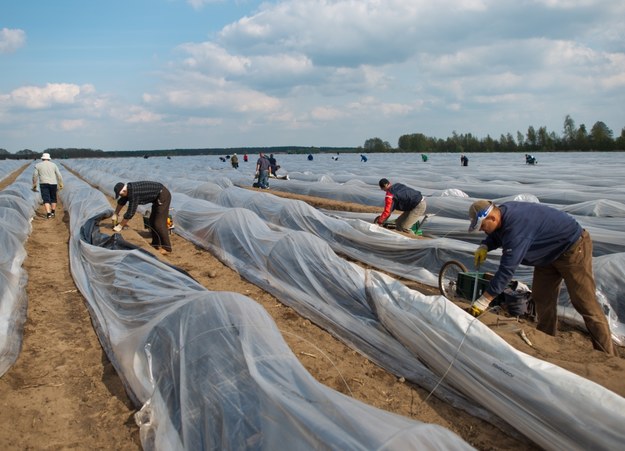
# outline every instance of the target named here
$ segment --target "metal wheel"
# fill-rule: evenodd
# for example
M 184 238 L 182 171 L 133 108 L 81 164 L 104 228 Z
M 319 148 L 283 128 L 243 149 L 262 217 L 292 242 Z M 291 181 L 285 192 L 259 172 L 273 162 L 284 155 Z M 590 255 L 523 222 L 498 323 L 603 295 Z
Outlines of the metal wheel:
M 452 260 L 445 263 L 442 267 L 439 273 L 438 285 L 442 295 L 453 301 L 458 296 L 457 291 L 458 277 L 459 273 L 468 271 L 467 269 L 462 263 Z

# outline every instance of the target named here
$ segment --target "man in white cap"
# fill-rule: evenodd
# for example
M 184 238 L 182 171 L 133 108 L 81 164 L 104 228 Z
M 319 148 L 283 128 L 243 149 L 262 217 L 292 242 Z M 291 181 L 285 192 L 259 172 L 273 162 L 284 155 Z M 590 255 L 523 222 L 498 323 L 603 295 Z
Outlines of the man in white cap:
M 33 187 L 33 191 L 37 191 L 37 184 L 39 181 L 39 188 L 46 212 L 46 219 L 54 218 L 55 214 L 57 199 L 57 190 L 63 190 L 63 180 L 57 165 L 51 162 L 51 158 L 49 153 L 43 153 L 41 159 L 42 161 L 36 164 L 32 180 Z
M 596 288 L 592 270 L 592 243 L 589 233 L 578 224 L 573 217 L 566 213 L 539 203 L 517 202 L 508 202 L 498 205 L 486 200 L 480 200 L 473 203 L 469 210 L 470 223 L 469 232 L 482 231 L 487 235 L 475 252 L 475 264 L 477 268 L 486 260 L 487 252 L 502 247 L 502 255 L 498 269 L 485 291 L 470 307 L 470 314 L 478 316 L 488 309 L 490 302 L 508 286 L 519 264 L 534 266 L 532 296 L 536 309 L 538 323 L 537 329 L 555 337 L 557 330 L 557 305 L 562 279 L 566 284 L 572 305 L 582 317 L 589 332 L 594 348 L 615 356 L 610 329 L 605 315 L 596 297 Z

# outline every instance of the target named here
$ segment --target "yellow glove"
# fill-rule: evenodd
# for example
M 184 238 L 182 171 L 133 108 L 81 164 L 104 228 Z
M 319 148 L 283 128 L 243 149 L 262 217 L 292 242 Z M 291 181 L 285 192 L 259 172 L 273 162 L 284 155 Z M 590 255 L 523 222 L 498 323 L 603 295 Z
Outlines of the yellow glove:
M 474 254 L 474 263 L 476 268 L 480 268 L 478 267 L 486 260 L 488 251 L 487 247 L 483 245 L 480 245 L 476 250 Z
M 59 183 L 58 186 L 58 190 L 62 190 L 64 186 L 62 183 Z
M 477 300 L 473 302 L 469 308 L 468 312 L 474 317 L 478 317 L 484 313 L 488 308 L 490 301 L 486 297 L 482 295 Z
M 36 192 L 38 191 L 37 189 L 37 185 L 33 185 L 32 187 L 32 191 Z

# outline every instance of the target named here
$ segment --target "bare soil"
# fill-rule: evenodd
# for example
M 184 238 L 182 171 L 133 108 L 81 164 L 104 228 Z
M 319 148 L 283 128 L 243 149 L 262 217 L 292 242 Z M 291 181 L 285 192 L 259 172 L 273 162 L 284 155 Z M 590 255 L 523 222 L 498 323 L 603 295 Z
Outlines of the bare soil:
M 56 218 L 45 219 L 42 205 L 33 221 L 33 230 L 26 244 L 28 256 L 23 267 L 28 273 L 28 316 L 24 331 L 22 351 L 16 363 L 0 380 L 0 448 L 4 450 L 76 449 L 101 449 L 134 450 L 142 448 L 133 415 L 140 406 L 131 405 L 119 378 L 101 347 L 93 328 L 83 297 L 77 290 L 70 273 L 68 253 L 69 219 L 59 203 Z M 235 291 L 254 299 L 263 306 L 274 319 L 289 346 L 311 374 L 323 384 L 369 404 L 419 421 L 438 424 L 451 430 L 480 450 L 534 450 L 536 446 L 514 438 L 486 423 L 452 407 L 419 387 L 399 379 L 371 362 L 267 293 L 224 265 L 207 251 L 173 234 L 172 243 L 174 251 L 170 256 L 157 256 L 187 271 L 209 290 Z M 625 360 L 619 357 L 610 357 L 593 350 L 589 340 L 582 332 L 563 326 L 556 338 L 537 332 L 531 322 L 518 323 L 494 314 L 487 314 L 481 319 L 513 346 L 527 353 L 556 364 L 625 396 Z M 275 192 L 280 196 L 303 200 L 318 208 L 376 212 L 372 207 Z M 153 252 L 140 215 L 136 215 L 123 233 L 124 238 Z M 438 293 L 437 289 L 405 281 L 412 288 L 428 294 Z M 11 184 L 23 168 L 0 183 L 0 190 Z M 519 329 L 523 329 L 533 346 L 529 346 L 519 335 Z M 104 233 L 113 233 L 108 224 L 100 224 Z

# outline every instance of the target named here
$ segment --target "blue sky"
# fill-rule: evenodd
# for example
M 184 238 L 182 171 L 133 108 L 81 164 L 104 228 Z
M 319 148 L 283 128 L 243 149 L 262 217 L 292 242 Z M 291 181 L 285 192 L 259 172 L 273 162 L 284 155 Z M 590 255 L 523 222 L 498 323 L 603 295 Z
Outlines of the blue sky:
M 57 147 L 81 147 L 106 150 L 137 150 L 179 148 L 279 146 L 358 146 L 376 136 L 396 147 L 399 136 L 416 132 L 445 139 L 454 132 L 495 137 L 542 126 L 561 135 L 566 114 L 589 130 L 596 121 L 603 121 L 618 137 L 625 126 L 625 3 L 621 0 L 298 0 L 287 1 L 215 0 L 22 0 L 1 3 L 0 11 L 0 147 L 13 153 L 26 148 L 36 151 Z

